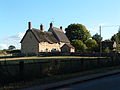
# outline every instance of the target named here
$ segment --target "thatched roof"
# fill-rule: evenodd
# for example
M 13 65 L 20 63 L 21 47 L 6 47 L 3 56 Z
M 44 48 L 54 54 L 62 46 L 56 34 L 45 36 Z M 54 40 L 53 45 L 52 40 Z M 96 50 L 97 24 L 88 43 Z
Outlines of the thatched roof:
M 67 37 L 63 31 L 63 30 L 60 29 L 55 27 L 52 27 L 51 29 L 50 27 L 48 31 L 53 32 L 53 33 L 55 37 L 59 42 L 70 43 L 69 39 Z
M 57 43 L 58 42 L 56 38 L 54 36 L 52 32 L 43 32 L 40 30 L 32 28 L 31 30 L 27 30 L 27 32 L 25 33 L 30 32 L 32 32 L 35 37 L 39 43 L 42 42 L 55 43 Z M 25 36 L 26 36 L 26 33 L 21 41 L 22 42 Z

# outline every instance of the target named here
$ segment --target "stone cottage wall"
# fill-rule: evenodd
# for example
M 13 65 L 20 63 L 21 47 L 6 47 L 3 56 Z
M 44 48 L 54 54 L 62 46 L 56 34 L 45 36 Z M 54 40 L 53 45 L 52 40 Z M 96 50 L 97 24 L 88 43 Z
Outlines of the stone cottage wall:
M 61 52 L 61 49 L 60 48 L 65 44 L 63 43 L 55 43 L 51 44 L 47 42 L 42 42 L 40 43 L 39 44 L 39 52 Z
M 24 54 L 34 54 L 38 53 L 39 49 L 39 43 L 38 42 L 32 33 L 32 32 L 29 31 L 26 35 L 24 39 L 21 44 L 21 52 Z

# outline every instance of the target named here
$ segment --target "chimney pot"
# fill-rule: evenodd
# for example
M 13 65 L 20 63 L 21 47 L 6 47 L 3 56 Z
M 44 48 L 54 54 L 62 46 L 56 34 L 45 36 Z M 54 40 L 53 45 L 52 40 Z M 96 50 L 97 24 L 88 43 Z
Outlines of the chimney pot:
M 41 24 L 40 27 L 40 29 L 43 33 L 44 28 L 45 27 Z
M 28 22 L 28 28 L 29 30 L 33 27 L 32 26 L 31 22 Z
M 61 31 L 62 30 L 62 26 L 60 26 Z
M 51 21 L 50 26 L 50 28 L 53 28 L 53 23 Z

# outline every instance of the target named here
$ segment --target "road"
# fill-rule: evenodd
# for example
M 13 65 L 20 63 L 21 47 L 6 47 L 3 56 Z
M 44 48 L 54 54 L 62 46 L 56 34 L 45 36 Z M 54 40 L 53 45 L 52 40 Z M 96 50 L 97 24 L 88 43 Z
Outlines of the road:
M 55 90 L 120 90 L 120 73 L 119 75 L 115 75 L 103 78 L 99 79 L 86 82 L 74 85 L 62 88 L 58 89 Z

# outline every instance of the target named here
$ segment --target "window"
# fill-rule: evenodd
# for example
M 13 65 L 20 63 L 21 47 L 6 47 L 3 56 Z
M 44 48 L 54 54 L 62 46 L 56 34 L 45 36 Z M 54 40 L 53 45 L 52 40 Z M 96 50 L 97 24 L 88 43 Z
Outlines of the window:
M 48 52 L 48 48 L 46 48 L 45 52 Z

